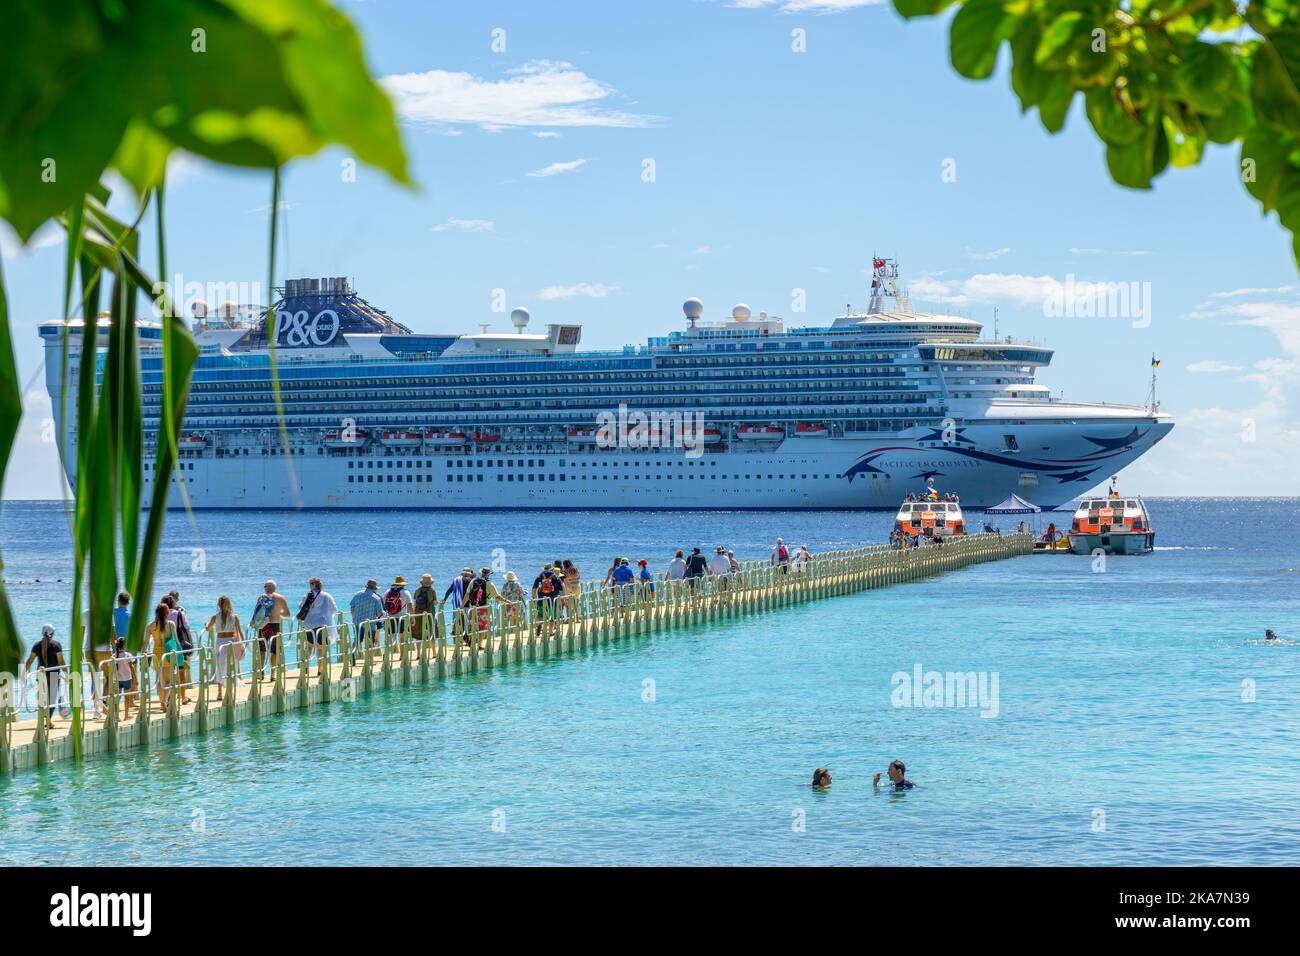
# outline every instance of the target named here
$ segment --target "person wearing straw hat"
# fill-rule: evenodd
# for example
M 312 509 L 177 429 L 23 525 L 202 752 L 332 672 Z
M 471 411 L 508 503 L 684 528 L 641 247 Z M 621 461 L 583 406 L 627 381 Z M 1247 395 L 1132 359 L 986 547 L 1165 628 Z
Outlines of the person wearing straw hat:
M 507 571 L 505 575 L 505 581 L 500 593 L 502 599 L 506 604 L 506 610 L 511 624 L 517 623 L 521 609 L 525 609 L 528 598 L 528 592 L 519 581 L 515 572 Z
M 427 572 L 420 577 L 420 585 L 413 594 L 412 621 L 412 632 L 417 644 L 417 663 L 422 659 L 422 647 L 421 642 L 434 636 L 433 616 L 437 611 L 438 601 L 436 591 L 433 586 L 435 582 L 433 577 Z
M 721 594 L 724 602 L 728 600 L 726 593 L 731 572 L 731 563 L 726 554 L 726 549 L 722 546 L 716 546 L 714 555 L 709 559 L 708 566 L 709 573 L 715 580 L 716 586 Z

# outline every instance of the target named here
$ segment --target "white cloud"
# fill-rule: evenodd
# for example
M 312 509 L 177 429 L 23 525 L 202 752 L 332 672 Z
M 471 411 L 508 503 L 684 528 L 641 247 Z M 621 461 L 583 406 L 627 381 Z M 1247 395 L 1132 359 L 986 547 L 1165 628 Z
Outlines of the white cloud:
M 712 246 L 707 244 L 697 247 L 694 251 L 694 255 L 706 255 L 711 254 L 714 250 Z
M 538 138 L 560 138 L 562 134 L 554 131 L 534 131 L 530 134 Z
M 1190 373 L 1198 373 L 1215 374 L 1244 371 L 1244 366 L 1234 365 L 1215 360 L 1206 360 L 1191 363 L 1186 366 L 1186 371 Z
M 553 285 L 545 287 L 536 294 L 539 299 L 545 301 L 563 300 L 579 296 L 598 298 L 604 298 L 617 291 L 618 287 L 599 283 L 580 282 L 569 286 Z
M 942 280 L 922 275 L 910 283 L 910 291 L 913 297 L 923 299 L 942 299 L 947 305 L 963 305 L 971 303 L 986 303 L 1011 302 L 1023 306 L 1044 304 L 1052 294 L 1059 295 L 1064 285 L 1053 277 L 1045 275 L 1033 276 L 1019 274 L 983 273 L 964 279 Z M 1079 283 L 1080 288 L 1075 295 L 1081 295 L 1087 288 L 1087 283 Z
M 277 211 L 288 211 L 302 204 L 285 200 L 279 200 L 276 205 Z M 266 214 L 270 209 L 270 203 L 266 203 L 246 210 L 247 213 L 257 213 Z
M 1235 317 L 1230 324 L 1269 331 L 1280 348 L 1278 353 L 1259 359 L 1246 368 L 1212 360 L 1188 365 L 1188 371 L 1238 373 L 1237 381 L 1258 386 L 1258 401 L 1235 408 L 1219 405 L 1195 408 L 1176 416 L 1179 456 L 1178 467 L 1169 471 L 1176 484 L 1181 475 L 1187 486 L 1170 488 L 1166 493 L 1204 493 L 1204 476 L 1211 475 L 1220 487 L 1249 489 L 1251 495 L 1294 494 L 1294 467 L 1300 452 L 1300 430 L 1295 423 L 1295 411 L 1300 403 L 1300 308 L 1282 301 L 1235 304 L 1216 314 L 1220 317 Z
M 1295 285 L 1286 285 L 1275 287 L 1246 287 L 1228 291 L 1211 293 L 1211 298 L 1226 298 L 1241 297 L 1268 294 L 1285 294 L 1295 292 L 1299 287 Z
M 556 162 L 540 169 L 529 172 L 526 175 L 530 177 L 548 177 L 577 170 L 586 165 L 587 160 L 582 158 L 567 162 Z
M 1126 256 L 1145 256 L 1151 254 L 1150 250 L 1111 250 L 1087 247 L 1073 247 L 1069 250 L 1071 254 L 1082 255 L 1103 255 Z
M 996 259 L 1008 254 L 1013 251 L 1009 246 L 985 252 L 967 252 L 968 257 L 975 260 L 984 261 Z
M 413 122 L 435 126 L 473 125 L 491 131 L 514 127 L 648 127 L 658 122 L 658 117 L 625 112 L 600 105 L 616 91 L 568 63 L 537 59 L 507 72 L 504 79 L 490 80 L 467 73 L 441 70 L 385 76 L 382 82 L 395 99 L 401 116 Z
M 733 8 L 744 9 L 755 9 L 776 8 L 785 13 L 799 13 L 830 14 L 884 3 L 888 0 L 731 0 L 726 5 Z
M 446 232 L 454 229 L 462 232 L 474 234 L 481 234 L 495 232 L 495 221 L 480 219 L 463 219 L 452 217 L 445 222 L 432 227 L 433 232 Z

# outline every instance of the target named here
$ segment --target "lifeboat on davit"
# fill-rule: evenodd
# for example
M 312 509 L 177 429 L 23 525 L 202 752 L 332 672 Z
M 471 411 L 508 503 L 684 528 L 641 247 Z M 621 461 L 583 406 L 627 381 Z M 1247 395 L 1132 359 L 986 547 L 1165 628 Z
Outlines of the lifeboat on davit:
M 322 445 L 329 449 L 341 450 L 363 447 L 369 443 L 371 439 L 369 433 L 363 430 L 357 429 L 349 435 L 338 431 L 327 432 L 322 439 Z
M 737 431 L 736 436 L 738 440 L 765 443 L 778 443 L 784 439 L 785 435 L 784 429 L 777 426 L 743 425 Z
M 456 431 L 426 431 L 423 436 L 423 444 L 429 447 L 458 447 L 464 445 L 467 440 L 467 436 L 464 432 Z
M 414 431 L 385 431 L 380 434 L 380 443 L 387 447 L 396 448 L 411 448 L 420 446 L 424 440 L 421 433 Z
M 824 424 L 816 423 L 800 422 L 796 424 L 795 437 L 800 438 L 815 438 L 824 437 L 829 434 L 828 428 Z

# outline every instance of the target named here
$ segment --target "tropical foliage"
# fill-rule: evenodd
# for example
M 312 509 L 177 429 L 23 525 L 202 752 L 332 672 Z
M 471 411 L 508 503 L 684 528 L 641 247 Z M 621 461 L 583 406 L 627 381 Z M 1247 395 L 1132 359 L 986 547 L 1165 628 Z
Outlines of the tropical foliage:
M 1080 94 L 1088 121 L 1104 145 L 1107 168 L 1115 183 L 1144 190 L 1167 168 L 1198 164 L 1208 144 L 1240 144 L 1240 181 L 1266 212 L 1275 211 L 1292 236 L 1295 258 L 1300 263 L 1300 42 L 1300 5 L 1290 0 L 1125 0 L 965 0 L 950 21 L 950 58 L 955 71 L 973 80 L 991 77 L 1003 43 L 1010 47 L 1010 84 L 1024 112 L 1037 107 L 1039 119 L 1050 133 L 1060 132 L 1075 97 Z M 937 15 L 954 4 L 954 0 L 892 0 L 899 13 L 908 18 Z
M 64 319 L 82 318 L 90 331 L 104 302 L 111 322 L 98 330 L 102 356 L 78 364 L 75 408 L 58 410 L 64 436 L 75 420 L 76 449 L 75 509 L 72 520 L 75 565 L 69 665 L 79 671 L 81 594 L 87 593 L 94 644 L 107 643 L 115 594 L 121 585 L 136 596 L 127 645 L 138 650 L 149 613 L 153 574 L 190 376 L 198 351 L 184 323 L 173 315 L 168 295 L 138 260 L 139 227 L 152 210 L 160 252 L 156 276 L 166 277 L 163 188 L 169 157 L 178 149 L 227 165 L 274 170 L 273 210 L 283 164 L 337 143 L 401 183 L 409 180 L 393 107 L 367 71 L 359 38 L 348 20 L 324 0 L 66 0 L 60 3 L 19 3 L 4 12 L 6 77 L 0 91 L 0 214 L 25 242 L 40 226 L 56 220 L 68 233 L 63 299 Z M 136 318 L 141 296 L 161 314 L 163 386 L 151 498 L 143 501 L 142 456 L 145 445 Z M 21 412 L 21 397 L 2 279 L 0 275 L 0 481 L 8 461 Z M 0 584 L 0 672 L 16 673 L 23 648 L 6 595 Z M 124 224 L 109 214 L 104 176 L 112 169 L 135 191 L 136 221 Z M 66 329 L 61 370 L 67 380 L 71 365 Z

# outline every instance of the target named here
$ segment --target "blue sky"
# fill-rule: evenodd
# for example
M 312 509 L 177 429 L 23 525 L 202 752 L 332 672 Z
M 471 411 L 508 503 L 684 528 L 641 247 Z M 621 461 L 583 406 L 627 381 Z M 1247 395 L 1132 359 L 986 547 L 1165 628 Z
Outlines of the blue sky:
M 831 319 L 848 303 L 865 306 L 871 254 L 897 255 L 916 307 L 941 307 L 988 322 L 998 307 L 1001 333 L 1053 345 L 1058 355 L 1039 380 L 1069 398 L 1139 403 L 1146 399 L 1151 353 L 1161 357 L 1159 397 L 1178 424 L 1169 438 L 1127 472 L 1124 486 L 1144 494 L 1293 494 L 1300 455 L 1300 300 L 1288 236 L 1265 218 L 1237 180 L 1237 148 L 1212 148 L 1198 168 L 1167 172 L 1147 194 L 1112 185 L 1100 146 L 1077 105 L 1062 135 L 1048 136 L 1032 113 L 1022 116 L 1007 82 L 1007 50 L 992 81 L 959 79 L 947 61 L 947 20 L 904 22 L 886 5 L 840 0 L 660 0 L 656 4 L 373 1 L 341 4 L 361 29 L 373 72 L 397 95 L 417 190 L 405 190 L 362 166 L 354 182 L 344 181 L 340 150 L 292 166 L 284 190 L 285 251 L 278 277 L 350 275 L 367 298 L 417 330 L 476 331 L 481 322 L 508 329 L 507 308 L 526 304 L 535 322 L 583 322 L 585 347 L 609 348 L 681 327 L 680 301 L 698 294 L 714 319 L 740 301 L 799 322 Z M 187 281 L 265 283 L 269 175 L 225 172 L 183 157 L 175 162 L 169 198 L 169 265 Z M 58 464 L 40 426 L 49 413 L 35 327 L 60 311 L 61 245 L 48 233 L 23 251 L 9 233 L 0 237 L 21 374 L 34 383 L 4 493 L 7 498 L 57 497 Z M 1150 320 L 1045 316 L 1044 285 L 1073 275 L 1077 281 L 1149 283 Z M 505 289 L 507 313 L 491 310 L 496 289 Z M 793 312 L 796 289 L 806 295 L 806 314 Z

